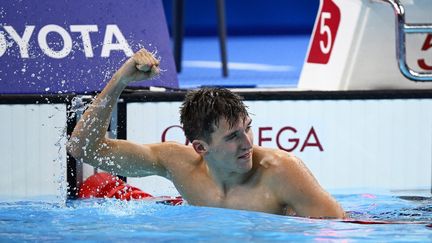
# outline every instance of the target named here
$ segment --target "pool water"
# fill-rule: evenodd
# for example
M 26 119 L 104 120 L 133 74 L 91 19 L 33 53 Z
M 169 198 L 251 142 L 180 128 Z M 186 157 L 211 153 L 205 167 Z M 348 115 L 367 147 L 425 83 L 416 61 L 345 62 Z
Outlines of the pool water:
M 282 216 L 256 212 L 192 206 L 171 206 L 143 200 L 126 202 L 113 199 L 68 200 L 66 204 L 35 201 L 0 202 L 0 242 L 21 241 L 132 241 L 138 242 L 149 241 L 153 242 L 168 241 L 185 242 L 196 241 L 229 242 L 252 241 L 328 241 L 349 242 L 361 241 L 380 242 L 384 241 L 405 242 L 413 241 L 420 242 L 430 242 L 432 238 L 432 229 L 428 224 L 432 223 L 432 199 L 428 197 L 413 197 L 403 198 L 390 195 L 368 194 L 334 195 L 352 218 L 358 220 L 385 220 L 400 223 L 398 224 L 361 224 L 342 222 L 338 220 L 324 220 Z

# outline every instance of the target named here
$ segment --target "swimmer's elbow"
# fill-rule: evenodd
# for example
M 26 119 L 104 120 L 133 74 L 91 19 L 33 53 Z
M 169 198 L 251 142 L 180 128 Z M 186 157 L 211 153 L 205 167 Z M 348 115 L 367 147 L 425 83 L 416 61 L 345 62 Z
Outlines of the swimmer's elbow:
M 82 148 L 81 150 L 78 145 L 74 140 L 73 142 L 73 138 L 72 138 L 68 140 L 66 144 L 66 150 L 68 154 L 77 160 L 79 160 L 80 156 L 81 158 L 83 154 Z
M 338 207 L 337 218 L 342 219 L 346 219 L 347 217 L 345 210 L 338 204 Z
M 88 140 L 84 143 L 75 137 L 71 137 L 68 141 L 66 145 L 66 152 L 76 160 L 81 160 L 79 161 L 85 160 L 89 160 L 92 156 L 95 153 L 91 152 L 96 150 L 91 145 L 91 144 Z
M 310 204 L 306 203 L 302 203 L 296 207 L 293 207 L 294 211 L 297 216 L 310 218 L 327 219 L 342 219 L 346 218 L 345 212 L 339 203 L 335 199 L 331 198 L 330 200 L 322 201 Z
M 346 218 L 346 215 L 344 210 L 342 206 L 337 202 L 335 198 L 331 197 L 329 204 L 326 210 L 330 215 L 329 216 L 339 219 L 343 219 Z
M 72 157 L 77 161 L 88 161 L 88 157 L 90 156 L 86 156 L 87 152 L 87 151 L 79 146 L 70 143 L 72 142 L 68 141 L 66 148 L 67 154 Z
M 334 198 L 330 198 L 327 202 L 322 202 L 321 201 L 320 206 L 316 206 L 317 211 L 316 211 L 314 216 L 321 218 L 328 219 L 343 219 L 347 216 L 345 216 L 345 212 L 342 207 Z
M 90 165 L 95 166 L 96 166 L 96 162 L 94 158 L 94 156 L 92 156 L 91 149 L 89 151 L 89 149 L 84 147 L 84 148 L 80 146 L 75 144 L 71 144 L 70 140 L 66 146 L 66 149 L 69 156 L 73 157 L 76 161 L 84 162 Z
M 346 217 L 345 211 L 343 209 L 336 201 L 331 207 L 324 209 L 321 213 L 321 217 L 328 219 L 345 219 Z

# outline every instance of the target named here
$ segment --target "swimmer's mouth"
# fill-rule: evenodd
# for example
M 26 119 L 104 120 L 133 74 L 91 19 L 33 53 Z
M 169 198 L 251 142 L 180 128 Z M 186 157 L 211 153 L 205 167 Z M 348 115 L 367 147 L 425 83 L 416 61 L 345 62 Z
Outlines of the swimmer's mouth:
M 252 151 L 250 151 L 238 157 L 240 159 L 249 159 L 251 157 Z

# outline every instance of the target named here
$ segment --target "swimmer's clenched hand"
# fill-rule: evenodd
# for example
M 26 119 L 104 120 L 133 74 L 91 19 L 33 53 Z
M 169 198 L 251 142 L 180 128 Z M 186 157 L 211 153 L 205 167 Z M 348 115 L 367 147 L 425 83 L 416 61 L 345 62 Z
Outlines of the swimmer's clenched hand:
M 160 74 L 159 61 L 153 55 L 153 54 L 143 48 L 137 52 L 125 62 L 122 66 L 114 75 L 121 82 L 127 84 L 131 82 L 150 79 Z

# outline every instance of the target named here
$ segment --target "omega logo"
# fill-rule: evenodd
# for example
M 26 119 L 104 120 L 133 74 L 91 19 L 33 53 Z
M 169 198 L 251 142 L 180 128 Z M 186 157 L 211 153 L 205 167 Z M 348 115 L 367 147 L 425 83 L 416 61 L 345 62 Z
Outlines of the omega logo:
M 291 126 L 285 126 L 276 130 L 270 126 L 268 127 L 258 127 L 258 135 L 253 139 L 257 139 L 259 146 L 265 145 L 270 146 L 275 146 L 280 149 L 289 152 L 291 152 L 297 149 L 301 152 L 303 152 L 307 149 L 315 149 L 323 153 L 324 149 L 321 143 L 318 135 L 313 126 L 311 126 L 307 133 L 304 137 L 298 135 L 298 130 Z M 169 136 L 175 133 L 178 134 L 179 132 L 183 133 L 183 128 L 179 125 L 173 125 L 164 129 L 161 135 L 161 142 L 167 141 Z M 177 141 L 187 145 L 191 142 L 182 135 L 182 141 Z M 275 135 L 269 135 L 264 133 L 269 133 L 273 131 L 273 130 L 277 131 Z

